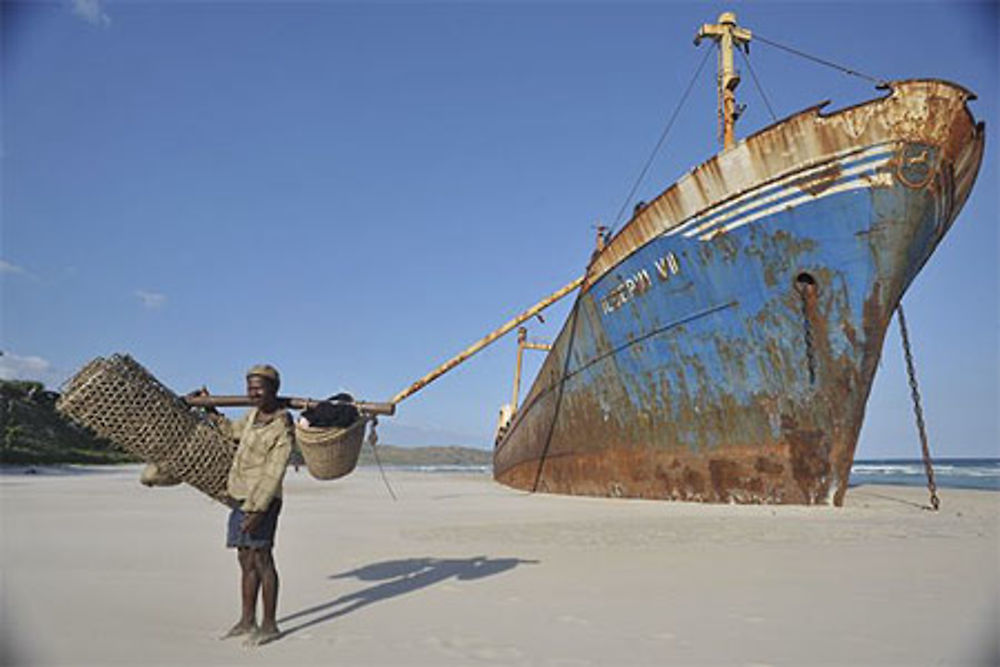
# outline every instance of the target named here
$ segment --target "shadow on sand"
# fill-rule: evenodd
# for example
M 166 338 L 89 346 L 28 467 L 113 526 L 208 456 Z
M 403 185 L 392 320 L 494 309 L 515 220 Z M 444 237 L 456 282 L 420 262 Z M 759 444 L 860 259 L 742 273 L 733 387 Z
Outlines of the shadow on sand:
M 295 612 L 278 619 L 284 627 L 280 637 L 283 638 L 294 633 L 348 614 L 368 605 L 419 590 L 453 578 L 460 581 L 474 580 L 502 573 L 522 564 L 534 564 L 539 561 L 511 558 L 490 558 L 482 556 L 463 559 L 414 558 L 381 562 L 368 565 L 343 573 L 332 575 L 328 579 L 347 579 L 354 578 L 364 582 L 380 582 L 356 592 L 341 596 L 331 601 Z M 288 624 L 299 619 L 304 619 L 293 625 Z
M 848 489 L 853 491 L 853 499 L 866 498 L 873 498 L 890 501 L 897 503 L 924 510 L 933 511 L 934 508 L 928 503 L 924 504 L 917 503 L 907 499 L 895 497 L 876 492 L 866 488 L 864 484 L 853 485 L 849 484 Z

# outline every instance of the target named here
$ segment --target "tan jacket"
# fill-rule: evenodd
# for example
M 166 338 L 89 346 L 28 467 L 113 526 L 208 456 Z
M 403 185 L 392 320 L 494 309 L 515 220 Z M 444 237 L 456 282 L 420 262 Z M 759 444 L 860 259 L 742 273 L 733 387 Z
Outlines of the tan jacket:
M 223 421 L 220 425 L 227 434 L 239 443 L 227 481 L 227 493 L 241 503 L 241 509 L 246 512 L 258 512 L 265 511 L 273 498 L 281 496 L 282 482 L 295 439 L 294 425 L 288 411 L 280 411 L 268 424 L 254 424 L 257 409 L 252 409 L 235 422 Z

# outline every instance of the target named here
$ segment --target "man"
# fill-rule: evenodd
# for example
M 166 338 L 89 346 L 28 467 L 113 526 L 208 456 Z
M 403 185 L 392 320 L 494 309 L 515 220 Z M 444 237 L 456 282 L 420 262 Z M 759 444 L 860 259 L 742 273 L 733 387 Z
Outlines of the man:
M 282 482 L 295 439 L 295 433 L 292 418 L 277 400 L 280 378 L 278 371 L 270 365 L 256 365 L 246 373 L 247 393 L 253 407 L 236 422 L 220 419 L 222 429 L 239 443 L 227 481 L 227 491 L 232 509 L 228 518 L 227 547 L 236 549 L 241 572 L 242 613 L 239 620 L 222 638 L 248 636 L 248 643 L 259 645 L 276 639 L 281 635 L 276 622 L 276 611 L 279 581 L 272 552 L 278 516 L 281 508 Z M 256 626 L 256 610 L 258 591 L 262 599 L 263 615 L 261 626 Z

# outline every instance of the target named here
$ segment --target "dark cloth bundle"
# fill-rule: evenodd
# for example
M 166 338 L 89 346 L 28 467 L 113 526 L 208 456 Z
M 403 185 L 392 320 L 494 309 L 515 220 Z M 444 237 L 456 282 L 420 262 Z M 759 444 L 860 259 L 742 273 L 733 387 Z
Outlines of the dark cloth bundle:
M 350 394 L 340 393 L 302 412 L 302 416 L 307 420 L 310 426 L 323 428 L 328 427 L 346 428 L 354 423 L 359 417 L 358 409 L 353 404 L 354 399 Z

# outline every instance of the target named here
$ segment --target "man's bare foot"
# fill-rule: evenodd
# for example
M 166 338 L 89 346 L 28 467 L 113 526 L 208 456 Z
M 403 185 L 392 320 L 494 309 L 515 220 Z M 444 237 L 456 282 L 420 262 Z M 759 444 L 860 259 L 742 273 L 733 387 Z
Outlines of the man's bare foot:
M 246 641 L 246 645 L 251 646 L 260 646 L 280 638 L 283 635 L 275 624 L 270 626 L 264 626 L 254 631 Z
M 247 623 L 242 621 L 239 621 L 227 632 L 219 639 L 227 639 L 240 636 L 251 635 L 257 632 L 258 628 L 254 622 Z

